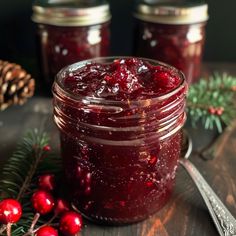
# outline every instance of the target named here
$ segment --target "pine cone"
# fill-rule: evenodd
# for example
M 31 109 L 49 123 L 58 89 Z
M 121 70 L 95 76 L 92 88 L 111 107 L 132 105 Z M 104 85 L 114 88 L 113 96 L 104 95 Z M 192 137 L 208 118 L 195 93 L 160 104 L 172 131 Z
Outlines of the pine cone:
M 35 80 L 19 65 L 5 61 L 0 60 L 0 110 L 5 110 L 8 106 L 17 104 L 21 105 L 25 103 L 27 99 L 33 96 L 35 88 Z

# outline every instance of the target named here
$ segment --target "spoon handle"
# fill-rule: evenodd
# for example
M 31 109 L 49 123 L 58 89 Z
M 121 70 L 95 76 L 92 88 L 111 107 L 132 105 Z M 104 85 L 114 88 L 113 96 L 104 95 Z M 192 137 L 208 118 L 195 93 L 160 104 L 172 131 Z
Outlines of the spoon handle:
M 236 220 L 218 197 L 213 190 L 208 184 L 204 178 L 196 168 L 189 160 L 185 159 L 181 159 L 180 162 L 184 168 L 185 168 L 192 179 L 195 183 L 201 194 L 209 210 L 211 216 L 216 226 L 218 231 L 221 236 L 236 236 Z

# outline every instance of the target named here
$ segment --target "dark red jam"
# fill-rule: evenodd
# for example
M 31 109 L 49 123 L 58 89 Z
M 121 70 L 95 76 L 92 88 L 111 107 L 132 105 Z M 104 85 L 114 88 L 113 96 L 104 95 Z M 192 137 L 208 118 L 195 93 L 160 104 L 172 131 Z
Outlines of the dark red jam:
M 108 64 L 90 63 L 69 74 L 63 81 L 65 89 L 75 95 L 95 97 L 119 101 L 128 100 L 146 99 L 163 95 L 169 92 L 178 86 L 181 81 L 178 74 L 175 69 L 170 69 L 165 66 L 158 65 L 154 66 L 139 59 L 133 58 L 119 59 L 113 61 L 115 62 Z
M 121 224 L 135 222 L 146 218 L 163 207 L 169 198 L 173 188 L 181 146 L 181 129 L 185 120 L 185 98 L 187 86 L 181 73 L 169 66 L 152 61 L 147 62 L 140 59 L 130 58 L 116 60 L 105 58 L 95 62 L 82 62 L 69 66 L 59 73 L 53 87 L 54 99 L 54 119 L 60 131 L 61 143 L 61 151 L 64 164 L 65 174 L 73 204 L 84 216 L 94 221 L 112 224 Z
M 189 84 L 196 82 L 199 78 L 201 70 L 201 65 L 205 40 L 205 23 L 189 24 L 182 25 L 153 23 L 149 22 L 140 21 L 137 23 L 137 27 L 135 37 L 135 45 L 134 52 L 135 50 L 135 55 L 159 60 L 169 64 L 175 67 L 180 70 L 184 73 Z
M 41 67 L 42 75 L 47 86 L 49 91 L 53 82 L 55 75 L 65 66 L 76 62 L 80 60 L 84 60 L 89 58 L 107 56 L 109 55 L 110 39 L 109 23 L 102 23 L 104 24 L 86 26 L 70 27 L 57 26 L 42 24 L 39 25 L 38 32 L 38 43 L 39 55 Z

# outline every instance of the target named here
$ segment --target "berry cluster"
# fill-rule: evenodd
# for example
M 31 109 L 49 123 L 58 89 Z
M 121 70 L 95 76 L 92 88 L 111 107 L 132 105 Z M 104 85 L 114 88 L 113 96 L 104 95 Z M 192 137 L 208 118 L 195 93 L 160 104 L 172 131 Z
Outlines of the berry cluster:
M 82 219 L 81 215 L 74 211 L 70 210 L 69 204 L 63 199 L 59 198 L 55 200 L 53 196 L 53 191 L 55 188 L 55 176 L 51 174 L 46 174 L 39 177 L 38 190 L 33 194 L 31 199 L 32 205 L 36 213 L 31 226 L 28 232 L 24 236 L 35 234 L 37 236 L 58 236 L 58 230 L 50 225 L 55 218 L 59 217 L 59 223 L 57 227 L 62 234 L 68 236 L 74 235 L 80 231 L 82 226 Z M 22 209 L 21 205 L 18 200 L 12 199 L 5 199 L 0 202 L 0 223 L 10 225 L 17 222 L 21 217 L 22 213 Z M 35 229 L 35 226 L 40 216 L 48 214 L 54 212 L 52 219 L 47 223 Z
M 216 107 L 210 106 L 208 109 L 208 111 L 210 114 L 215 115 L 221 116 L 224 112 L 224 108 L 222 107 Z

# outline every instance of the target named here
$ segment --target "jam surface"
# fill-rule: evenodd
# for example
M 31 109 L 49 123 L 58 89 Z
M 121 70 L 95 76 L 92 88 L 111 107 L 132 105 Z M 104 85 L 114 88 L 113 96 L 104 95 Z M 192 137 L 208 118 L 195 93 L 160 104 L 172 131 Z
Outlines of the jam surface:
M 54 87 L 54 115 L 55 121 L 60 131 L 61 145 L 61 152 L 63 160 L 66 180 L 68 184 L 69 194 L 74 205 L 87 219 L 101 223 L 116 224 L 130 223 L 143 220 L 163 207 L 170 197 L 174 183 L 180 152 L 182 135 L 180 130 L 185 120 L 184 110 L 186 86 L 171 96 L 158 101 L 152 98 L 166 94 L 178 87 L 182 81 L 181 76 L 173 68 L 160 65 L 152 65 L 142 60 L 132 58 L 130 59 L 119 59 L 107 64 L 95 63 L 86 64 L 74 70 L 68 70 L 60 81 L 60 86 L 71 95 L 80 95 L 77 99 L 62 95 L 57 90 L 57 83 Z
M 168 67 L 160 65 L 155 66 L 148 63 L 143 60 L 134 58 L 114 60 L 114 62 L 109 64 L 104 64 L 94 63 L 88 64 L 79 69 L 74 72 L 71 72 L 68 77 L 64 79 L 64 85 L 67 91 L 69 91 L 76 95 L 96 97 L 119 101 L 130 99 L 132 100 L 137 99 L 144 99 L 161 96 L 169 92 L 175 88 L 180 84 L 180 79 L 175 68 L 171 69 Z

